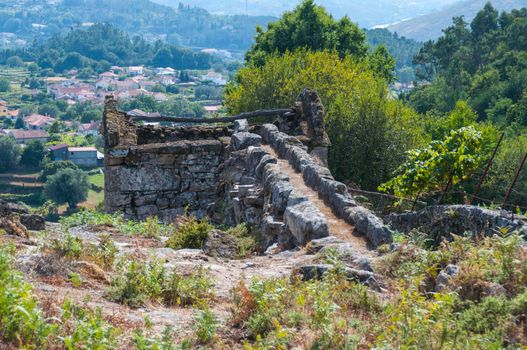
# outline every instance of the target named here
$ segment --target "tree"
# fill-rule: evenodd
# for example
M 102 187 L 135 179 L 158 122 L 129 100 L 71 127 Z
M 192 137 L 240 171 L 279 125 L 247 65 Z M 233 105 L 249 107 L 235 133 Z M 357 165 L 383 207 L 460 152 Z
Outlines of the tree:
M 24 65 L 24 63 L 22 59 L 18 56 L 11 56 L 6 60 L 6 64 L 10 67 L 12 68 L 19 67 L 23 67 Z
M 15 123 L 15 129 L 23 129 L 25 128 L 25 124 L 23 118 L 20 116 L 18 116 Z
M 373 52 L 369 56 L 369 65 L 372 71 L 378 76 L 384 79 L 388 83 L 392 83 L 395 79 L 394 73 L 395 69 L 395 60 L 388 52 L 385 46 L 381 45 L 376 47 Z
M 315 5 L 314 0 L 305 0 L 292 11 L 284 13 L 281 19 L 269 24 L 266 31 L 258 26 L 255 43 L 246 54 L 246 61 L 260 66 L 264 64 L 265 57 L 276 52 L 283 54 L 288 51 L 293 51 L 299 49 L 309 49 L 314 51 L 323 50 L 336 50 L 341 57 L 349 55 L 358 58 L 365 58 L 367 54 L 366 36 L 348 17 L 344 17 L 340 20 L 335 20 L 323 7 Z
M 448 191 L 452 186 L 461 189 L 462 182 L 470 178 L 478 166 L 480 160 L 481 142 L 482 136 L 474 127 L 471 126 L 452 131 L 443 141 L 433 141 L 426 147 L 408 152 L 407 160 L 396 170 L 397 176 L 379 187 L 380 191 L 391 192 L 398 197 L 405 198 L 414 197 L 418 200 L 422 195 Z
M 9 92 L 11 89 L 10 81 L 8 79 L 2 78 L 0 80 L 0 92 Z
M 54 104 L 43 104 L 38 107 L 38 113 L 42 115 L 45 115 L 50 116 L 55 118 L 59 116 L 60 112 L 59 108 Z
M 12 170 L 18 165 L 20 158 L 20 152 L 21 154 L 20 148 L 11 137 L 0 137 L 0 154 L 2 155 L 0 158 L 0 171 L 7 171 Z
M 59 122 L 60 121 L 55 120 L 49 128 L 48 131 L 49 134 L 57 134 L 61 132 L 61 126 Z
M 39 181 L 46 182 L 49 177 L 57 173 L 62 170 L 67 169 L 79 170 L 77 165 L 70 161 L 49 161 L 44 164 L 41 171 L 39 175 Z
M 44 158 L 46 154 L 46 150 L 43 143 L 36 140 L 34 140 L 29 142 L 23 150 L 20 162 L 23 165 L 27 167 L 38 167 L 41 162 Z
M 44 195 L 49 199 L 60 205 L 67 203 L 70 210 L 74 210 L 78 203 L 87 199 L 89 187 L 88 177 L 87 177 L 86 173 L 78 169 L 68 169 L 59 170 L 56 174 L 49 177 L 44 188 Z
M 230 113 L 236 114 L 242 112 L 266 108 L 283 108 L 292 105 L 306 86 L 317 91 L 326 109 L 326 129 L 332 143 L 329 153 L 329 165 L 332 172 L 339 180 L 358 185 L 365 189 L 376 189 L 379 184 L 389 179 L 396 168 L 404 159 L 406 150 L 421 146 L 423 130 L 415 112 L 389 97 L 386 80 L 376 77 L 365 62 L 358 62 L 350 57 L 341 59 L 338 53 L 298 51 L 298 52 L 269 56 L 262 67 L 248 67 L 241 69 L 234 82 L 228 85 L 225 90 L 225 103 Z

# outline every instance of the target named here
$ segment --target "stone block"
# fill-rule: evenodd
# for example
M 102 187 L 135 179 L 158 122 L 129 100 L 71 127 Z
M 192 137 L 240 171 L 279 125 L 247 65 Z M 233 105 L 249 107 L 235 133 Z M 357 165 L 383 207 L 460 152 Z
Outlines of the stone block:
M 295 238 L 298 245 L 303 245 L 311 240 L 326 237 L 329 235 L 329 230 L 326 218 L 313 204 L 307 201 L 292 206 L 288 206 L 284 214 L 284 221 L 288 229 Z
M 241 120 L 236 120 L 234 123 L 234 133 L 247 132 L 249 131 L 249 124 L 247 119 L 239 119 Z
M 260 146 L 262 142 L 262 137 L 259 135 L 247 132 L 241 132 L 233 135 L 231 141 L 231 145 L 234 150 L 239 150 L 247 148 L 250 146 Z

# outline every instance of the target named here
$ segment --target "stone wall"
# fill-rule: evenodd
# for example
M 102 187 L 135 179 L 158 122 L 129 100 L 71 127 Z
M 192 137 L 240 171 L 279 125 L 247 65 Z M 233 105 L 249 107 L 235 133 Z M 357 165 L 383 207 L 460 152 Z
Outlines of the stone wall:
M 241 121 L 235 129 L 231 144 L 232 152 L 223 169 L 221 180 L 221 188 L 225 194 L 217 211 L 222 216 L 217 219 L 231 225 L 246 223 L 258 228 L 262 235 L 264 248 L 275 245 L 281 248 L 289 248 L 295 246 L 301 246 L 313 239 L 325 237 L 329 235 L 328 224 L 324 215 L 301 193 L 294 189 L 288 176 L 280 168 L 277 163 L 277 159 L 261 146 L 262 137 L 257 134 L 248 132 L 247 122 Z
M 297 171 L 301 173 L 306 184 L 313 189 L 318 192 L 319 196 L 332 210 L 336 216 L 355 226 L 356 233 L 365 237 L 372 246 L 376 247 L 383 244 L 392 242 L 392 236 L 391 232 L 383 223 L 381 219 L 376 216 L 369 210 L 356 204 L 352 197 L 348 192 L 346 185 L 335 180 L 327 167 L 321 165 L 317 156 L 308 153 L 309 149 L 297 138 L 281 132 L 275 125 L 267 124 L 261 128 L 261 134 L 264 142 L 272 146 L 281 158 L 287 159 L 292 167 Z
M 400 214 L 392 214 L 387 218 L 387 222 L 391 225 L 393 229 L 403 232 L 408 232 L 415 229 L 425 233 L 431 237 L 438 243 L 444 238 L 451 238 L 451 234 L 462 235 L 466 232 L 470 232 L 475 235 L 490 236 L 497 233 L 518 231 L 527 238 L 527 218 L 523 217 L 512 218 L 510 213 L 504 213 L 497 211 L 469 205 L 441 205 L 439 206 L 431 206 L 417 212 L 412 212 Z
M 110 213 L 123 212 L 126 217 L 141 220 L 154 215 L 164 222 L 169 222 L 186 211 L 201 218 L 214 206 L 219 179 L 220 165 L 225 161 L 226 147 L 230 141 L 231 130 L 227 128 L 206 127 L 154 128 L 150 126 L 136 126 L 129 121 L 125 113 L 117 111 L 115 99 L 108 99 L 106 105 L 102 127 L 105 138 L 106 155 L 105 160 L 105 210 Z

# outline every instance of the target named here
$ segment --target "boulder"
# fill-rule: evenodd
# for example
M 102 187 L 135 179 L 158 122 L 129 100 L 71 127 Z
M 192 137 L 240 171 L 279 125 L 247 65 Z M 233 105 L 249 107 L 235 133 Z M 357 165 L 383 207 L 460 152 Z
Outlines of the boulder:
M 332 265 L 326 264 L 312 264 L 308 265 L 305 265 L 298 268 L 297 271 L 302 277 L 303 280 L 306 281 L 322 278 L 325 274 L 331 270 Z M 364 284 L 368 283 L 373 285 L 375 283 L 378 287 L 378 284 L 373 273 L 372 272 L 345 267 L 342 271 L 347 280 L 356 281 Z
M 448 289 L 450 285 L 450 279 L 458 274 L 459 270 L 458 266 L 451 264 L 450 264 L 437 275 L 435 283 L 436 283 L 435 290 L 437 292 L 442 292 Z
M 381 245 L 392 243 L 393 239 L 391 231 L 385 226 L 381 220 L 367 209 L 362 207 L 347 207 L 346 212 L 347 216 L 346 221 L 354 226 L 358 234 L 366 237 L 371 245 L 375 248 Z
M 256 134 L 251 133 L 247 132 L 240 132 L 233 135 L 231 139 L 231 145 L 235 151 L 247 148 L 250 146 L 260 146 L 262 142 L 262 137 Z
M 322 249 L 327 246 L 333 246 L 333 245 L 345 243 L 345 242 L 338 238 L 334 236 L 330 236 L 322 238 L 311 240 L 307 246 L 306 245 L 306 250 L 308 254 L 314 254 L 318 253 Z
M 42 216 L 34 214 L 21 214 L 20 217 L 20 223 L 24 225 L 28 230 L 40 231 L 45 229 L 45 220 Z
M 294 237 L 298 245 L 303 245 L 312 240 L 329 236 L 329 230 L 326 218 L 312 203 L 306 201 L 286 208 L 284 215 L 284 221 L 287 227 Z
M 237 257 L 238 251 L 236 241 L 233 236 L 219 230 L 212 230 L 209 234 L 203 246 L 203 252 L 210 256 L 223 258 L 227 258 L 231 259 Z
M 271 204 L 273 215 L 282 216 L 286 209 L 290 193 L 293 191 L 293 187 L 289 181 L 280 181 L 275 183 L 272 189 L 271 200 Z

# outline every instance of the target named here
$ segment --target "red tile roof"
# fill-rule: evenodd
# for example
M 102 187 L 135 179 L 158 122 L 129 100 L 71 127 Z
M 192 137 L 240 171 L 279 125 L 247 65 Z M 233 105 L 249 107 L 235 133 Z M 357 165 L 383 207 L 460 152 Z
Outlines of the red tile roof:
M 13 129 L 11 130 L 7 130 L 6 132 L 13 137 L 18 140 L 21 139 L 31 139 L 44 138 L 48 138 L 49 134 L 45 131 L 41 130 L 25 130 Z

